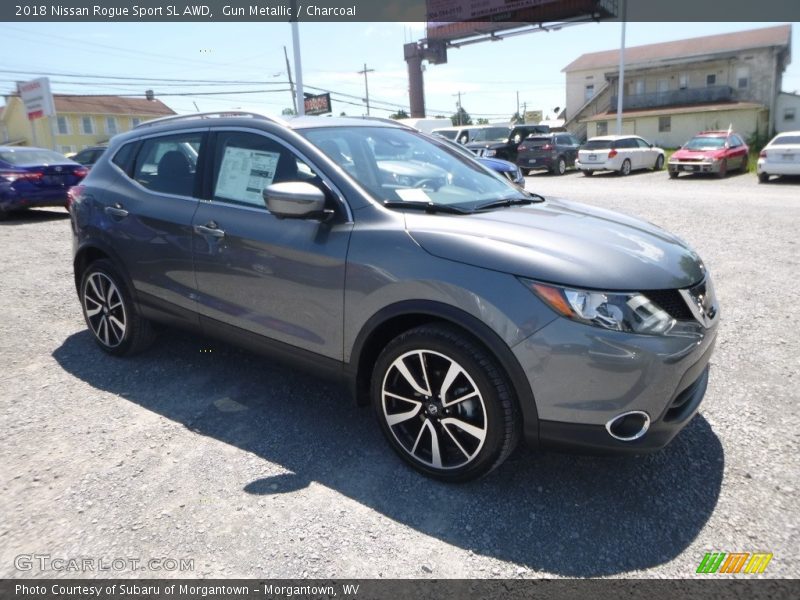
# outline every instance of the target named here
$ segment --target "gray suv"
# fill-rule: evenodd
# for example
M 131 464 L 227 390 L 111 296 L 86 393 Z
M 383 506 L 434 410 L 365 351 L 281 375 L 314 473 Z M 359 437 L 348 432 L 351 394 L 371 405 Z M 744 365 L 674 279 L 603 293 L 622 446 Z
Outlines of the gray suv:
M 75 282 L 87 325 L 102 350 L 118 356 L 142 351 L 153 339 L 155 323 L 191 328 L 343 381 L 359 404 L 371 404 L 388 442 L 405 461 L 426 474 L 448 481 L 463 481 L 485 474 L 502 463 L 521 438 L 536 446 L 559 446 L 599 452 L 656 450 L 668 443 L 694 415 L 704 395 L 719 316 L 711 280 L 700 258 L 678 238 L 653 225 L 620 214 L 528 193 L 444 143 L 404 127 L 367 119 L 299 118 L 286 123 L 259 115 L 226 113 L 171 117 L 147 123 L 115 138 L 83 183 L 70 192 Z

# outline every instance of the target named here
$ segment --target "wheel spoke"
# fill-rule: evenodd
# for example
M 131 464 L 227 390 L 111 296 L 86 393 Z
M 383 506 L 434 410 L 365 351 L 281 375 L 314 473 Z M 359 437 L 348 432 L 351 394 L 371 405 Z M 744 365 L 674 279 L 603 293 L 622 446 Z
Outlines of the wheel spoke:
M 423 423 L 423 424 L 420 428 L 413 446 L 411 450 L 411 454 L 414 455 L 421 439 L 423 434 L 430 425 L 430 422 L 427 418 Z
M 457 363 L 451 362 L 447 372 L 442 383 L 439 394 L 439 397 L 443 404 L 443 405 L 447 406 L 446 399 L 447 392 L 449 391 L 450 387 L 454 381 L 463 370 Z
M 110 346 L 108 322 L 105 315 L 103 315 L 100 321 L 99 328 L 104 342 L 106 346 Z
M 125 330 L 125 325 L 118 319 L 113 315 L 109 315 L 108 320 L 110 324 L 116 327 L 119 331 L 118 334 L 115 330 L 114 332 L 117 336 L 119 341 L 124 336 Z M 113 332 L 113 326 L 112 329 Z
M 427 367 L 423 351 L 418 353 L 421 366 L 423 377 L 426 387 L 426 396 L 432 396 L 432 391 L 427 372 Z
M 101 283 L 100 290 L 95 282 L 95 277 L 94 275 L 89 278 L 88 282 L 91 286 L 94 293 L 98 300 L 105 301 L 105 295 L 101 291 L 102 285 Z
M 464 455 L 468 459 L 470 458 L 470 454 L 465 450 L 452 433 L 447 427 L 447 425 L 443 423 L 443 429 L 447 434 L 452 441 L 457 447 Z
M 444 407 L 449 407 L 462 402 L 471 398 L 478 396 L 479 394 L 477 390 L 471 392 L 453 400 L 449 402 L 444 402 L 442 403 Z
M 479 440 L 482 442 L 485 439 L 486 433 L 485 429 L 472 425 L 456 418 L 449 417 L 441 420 L 442 425 L 446 427 L 448 425 L 453 425 Z
M 395 367 L 417 393 L 424 395 L 430 395 L 430 392 L 422 388 L 412 375 L 402 357 L 393 363 Z
M 392 427 L 400 423 L 404 422 L 417 416 L 419 413 L 422 407 L 421 403 L 417 403 L 417 405 L 412 409 L 408 411 L 399 413 L 389 414 L 386 415 L 386 420 L 389 426 Z
M 439 445 L 438 434 L 436 430 L 432 424 L 430 424 L 429 428 L 431 435 L 431 445 L 432 463 L 435 468 L 442 468 L 442 464 L 441 459 Z
M 90 308 L 86 305 L 86 313 L 87 317 L 92 317 L 96 315 L 102 311 L 102 305 L 95 300 L 85 295 L 85 300 L 94 304 L 96 308 Z

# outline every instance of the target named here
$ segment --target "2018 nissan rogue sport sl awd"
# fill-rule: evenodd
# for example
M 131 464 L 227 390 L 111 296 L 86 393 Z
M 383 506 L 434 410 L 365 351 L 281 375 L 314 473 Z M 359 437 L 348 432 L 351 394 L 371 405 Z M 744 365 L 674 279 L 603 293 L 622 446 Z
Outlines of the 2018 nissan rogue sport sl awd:
M 116 137 L 82 184 L 70 190 L 75 281 L 87 326 L 102 350 L 118 356 L 139 352 L 153 339 L 153 322 L 190 327 L 345 380 L 360 404 L 371 403 L 388 442 L 399 455 L 419 471 L 444 480 L 461 481 L 483 475 L 503 462 L 523 436 L 531 444 L 573 447 L 593 451 L 647 451 L 665 446 L 695 414 L 704 394 L 719 317 L 712 282 L 700 258 L 678 238 L 653 225 L 613 212 L 530 194 L 443 143 L 408 128 L 368 119 L 300 118 L 285 123 L 255 114 L 198 115 L 149 122 Z

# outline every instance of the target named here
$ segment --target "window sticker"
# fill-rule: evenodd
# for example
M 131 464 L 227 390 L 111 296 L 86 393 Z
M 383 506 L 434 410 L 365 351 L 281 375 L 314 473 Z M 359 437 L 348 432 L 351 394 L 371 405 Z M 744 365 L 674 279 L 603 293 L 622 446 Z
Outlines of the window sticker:
M 403 201 L 410 202 L 430 202 L 431 200 L 425 191 L 419 188 L 407 188 L 403 189 L 394 190 Z
M 225 149 L 215 190 L 215 197 L 236 201 L 259 206 L 263 206 L 262 190 L 273 182 L 280 153 L 233 147 L 229 146 Z

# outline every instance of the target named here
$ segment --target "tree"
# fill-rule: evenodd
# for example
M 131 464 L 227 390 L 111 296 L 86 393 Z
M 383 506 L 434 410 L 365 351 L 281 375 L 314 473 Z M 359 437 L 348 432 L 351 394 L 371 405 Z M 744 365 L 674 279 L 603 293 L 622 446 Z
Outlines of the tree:
M 450 117 L 453 125 L 455 126 L 462 125 L 470 125 L 473 123 L 471 118 L 467 111 L 461 106 L 456 113 L 455 113 Z
M 399 109 L 396 113 L 390 115 L 389 118 L 397 120 L 410 118 L 409 114 L 403 109 Z
M 510 121 L 513 124 L 522 123 L 524 120 L 520 114 L 519 112 L 516 112 L 511 116 Z
M 282 110 L 281 115 L 286 116 L 292 116 L 296 115 L 296 112 L 294 108 L 287 107 Z
M 489 124 L 489 122 L 488 118 L 478 118 L 476 122 L 479 125 L 485 125 Z

